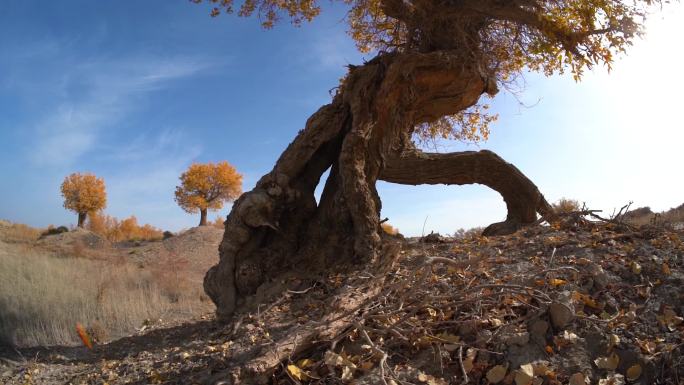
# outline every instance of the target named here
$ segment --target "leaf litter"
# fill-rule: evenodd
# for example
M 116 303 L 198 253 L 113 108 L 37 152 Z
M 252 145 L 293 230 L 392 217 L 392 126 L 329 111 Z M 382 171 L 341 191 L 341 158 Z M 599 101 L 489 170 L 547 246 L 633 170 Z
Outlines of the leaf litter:
M 431 243 L 407 240 L 394 253 L 399 257 L 385 269 L 383 277 L 366 270 L 313 278 L 284 278 L 285 292 L 255 307 L 244 307 L 229 324 L 218 323 L 210 315 L 189 324 L 160 324 L 141 333 L 105 345 L 22 349 L 14 356 L 3 352 L 0 382 L 10 384 L 126 384 L 160 383 L 169 384 L 267 383 L 278 384 L 550 384 L 680 384 L 684 379 L 684 318 L 684 233 L 667 228 L 647 226 L 637 229 L 618 223 L 577 218 L 549 226 L 532 226 L 509 236 Z

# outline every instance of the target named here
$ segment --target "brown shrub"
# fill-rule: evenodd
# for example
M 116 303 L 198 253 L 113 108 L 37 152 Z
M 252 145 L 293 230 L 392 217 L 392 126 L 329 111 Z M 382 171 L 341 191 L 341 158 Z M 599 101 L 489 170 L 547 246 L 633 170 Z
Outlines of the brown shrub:
M 194 281 L 188 278 L 181 262 L 167 259 L 154 268 L 142 267 L 112 255 L 110 259 L 90 258 L 65 258 L 55 257 L 40 248 L 23 248 L 18 245 L 12 245 L 4 252 L 0 251 L 0 341 L 26 346 L 65 344 L 81 344 L 74 328 L 77 322 L 87 326 L 88 331 L 94 337 L 105 340 L 131 334 L 148 319 L 177 319 L 212 310 L 212 304 L 201 300 L 202 285 L 200 277 Z
M 482 236 L 482 232 L 484 231 L 484 227 L 475 227 L 467 230 L 462 228 L 458 229 L 452 236 L 458 240 L 468 240 L 466 241 L 477 239 Z
M 657 213 L 652 212 L 649 207 L 644 207 L 631 210 L 624 215 L 624 221 L 635 226 L 650 225 L 677 225 L 684 222 L 684 204 L 683 204 L 675 208 L 671 208 L 670 210 Z
M 220 216 L 217 216 L 214 221 L 209 222 L 209 225 L 213 226 L 219 229 L 223 230 L 225 227 L 224 223 L 225 219 Z
M 104 237 L 112 242 L 131 241 L 151 241 L 160 240 L 164 237 L 162 231 L 148 224 L 138 225 L 137 218 L 134 216 L 121 220 L 111 216 L 98 212 L 94 212 L 89 214 L 86 228 Z
M 43 230 L 31 227 L 25 224 L 13 223 L 2 221 L 2 225 L 0 225 L 0 239 L 9 243 L 29 243 L 37 240 L 40 236 Z
M 564 213 L 576 212 L 581 210 L 581 204 L 576 200 L 564 198 L 560 198 L 557 202 L 552 204 L 552 206 L 556 212 L 561 214 Z

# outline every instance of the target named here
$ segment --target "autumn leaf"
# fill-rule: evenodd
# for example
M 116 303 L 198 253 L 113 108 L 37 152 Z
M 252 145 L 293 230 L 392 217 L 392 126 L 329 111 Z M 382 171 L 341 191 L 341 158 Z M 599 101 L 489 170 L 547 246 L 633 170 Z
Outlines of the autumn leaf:
M 626 378 L 630 381 L 634 381 L 638 379 L 641 375 L 642 373 L 642 369 L 641 365 L 637 364 L 635 364 L 628 368 L 626 372 Z
M 662 315 L 658 315 L 657 318 L 661 325 L 665 326 L 671 331 L 675 331 L 676 327 L 680 325 L 684 322 L 684 318 L 680 317 L 669 307 L 664 307 Z
M 507 371 L 507 366 L 499 365 L 493 367 L 487 372 L 486 376 L 487 380 L 491 383 L 497 383 L 502 381 L 506 375 Z
M 578 373 L 573 374 L 569 379 L 568 385 L 587 385 L 588 383 L 587 379 L 583 373 L 578 372 Z
M 304 371 L 300 369 L 297 365 L 289 364 L 286 369 L 290 376 L 300 381 L 306 378 L 306 375 Z
M 534 377 L 534 370 L 532 364 L 525 364 L 520 366 L 520 367 L 516 372 L 514 378 L 516 385 L 527 385 L 531 382 Z
M 613 371 L 618 367 L 620 361 L 619 356 L 615 353 L 614 353 L 607 357 L 600 357 L 594 360 L 595 365 L 600 369 L 604 369 L 608 370 Z
M 477 350 L 473 349 L 474 348 L 469 348 L 466 352 L 466 356 L 463 360 L 463 370 L 467 373 L 469 373 L 473 370 L 474 366 L 474 361 L 477 355 Z
M 87 332 L 81 323 L 76 323 L 76 330 L 78 335 L 82 342 L 88 349 L 92 349 L 92 343 L 90 338 Z

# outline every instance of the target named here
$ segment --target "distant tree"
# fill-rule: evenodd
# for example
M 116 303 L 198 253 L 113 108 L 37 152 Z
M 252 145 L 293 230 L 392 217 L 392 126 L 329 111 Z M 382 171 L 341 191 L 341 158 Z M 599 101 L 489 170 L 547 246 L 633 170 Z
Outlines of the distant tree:
M 207 226 L 207 210 L 220 210 L 224 203 L 236 199 L 242 192 L 242 175 L 226 161 L 216 163 L 208 163 L 204 164 L 194 163 L 180 176 L 181 184 L 176 187 L 175 200 L 182 209 L 189 213 L 195 213 L 199 211 L 201 216 L 199 226 Z
M 83 227 L 88 213 L 97 211 L 106 207 L 106 194 L 104 180 L 89 173 L 82 174 L 78 173 L 73 173 L 65 178 L 61 186 L 61 192 L 64 199 L 64 207 L 69 210 L 76 212 L 78 215 L 78 227 Z

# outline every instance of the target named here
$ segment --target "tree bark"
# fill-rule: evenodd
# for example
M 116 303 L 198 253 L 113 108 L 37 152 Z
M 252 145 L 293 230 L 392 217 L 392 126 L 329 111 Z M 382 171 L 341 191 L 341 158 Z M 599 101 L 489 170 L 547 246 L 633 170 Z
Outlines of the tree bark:
M 207 209 L 200 209 L 200 221 L 199 226 L 206 226 L 207 224 Z
M 391 161 L 408 148 L 412 148 L 410 137 L 415 126 L 420 123 L 433 121 L 445 115 L 456 113 L 476 103 L 483 93 L 496 94 L 495 82 L 458 52 L 442 51 L 429 53 L 399 53 L 383 54 L 360 67 L 351 66 L 348 75 L 330 104 L 324 106 L 308 119 L 306 126 L 281 155 L 271 172 L 261 178 L 254 189 L 242 195 L 235 203 L 225 223 L 224 238 L 219 248 L 221 261 L 206 273 L 204 289 L 216 305 L 218 318 L 229 318 L 238 306 L 254 301 L 284 272 L 310 274 L 317 270 L 334 269 L 341 271 L 377 263 L 383 235 L 379 221 L 381 202 L 375 187 L 378 179 L 395 177 L 410 158 L 402 158 L 398 164 Z M 517 203 L 535 194 L 521 196 L 504 187 L 505 181 L 520 181 L 523 176 L 507 177 L 506 173 L 518 170 L 498 159 L 495 170 L 502 178 L 497 188 L 505 192 L 513 209 L 512 218 L 525 223 L 531 218 L 528 205 Z M 469 160 L 461 170 L 463 183 L 481 183 L 490 163 Z M 322 174 L 330 169 L 319 203 L 315 201 L 314 192 Z M 466 182 L 469 166 L 482 168 L 469 170 L 478 176 Z M 407 177 L 404 182 L 425 183 Z M 538 199 L 530 205 L 536 208 L 539 204 Z
M 83 228 L 84 226 L 87 215 L 87 213 L 78 213 L 78 225 L 76 225 L 80 228 Z

